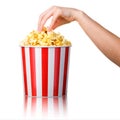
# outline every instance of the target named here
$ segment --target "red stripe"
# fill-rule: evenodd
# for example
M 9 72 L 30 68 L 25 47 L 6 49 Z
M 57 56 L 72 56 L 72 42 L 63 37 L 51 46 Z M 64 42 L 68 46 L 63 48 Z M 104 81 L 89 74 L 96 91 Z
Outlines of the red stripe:
M 60 62 L 60 48 L 55 48 L 55 54 L 54 67 L 54 96 L 58 96 L 59 80 L 59 76 Z
M 59 113 L 59 98 L 57 97 L 55 98 L 53 98 L 54 108 L 55 113 Z
M 43 114 L 47 114 L 48 112 L 48 98 L 42 98 L 42 112 Z
M 35 48 L 29 48 L 30 56 L 30 63 L 31 77 L 31 84 L 32 92 L 32 96 L 36 96 L 36 74 L 35 61 Z
M 24 87 L 25 95 L 28 95 L 27 80 L 26 68 L 26 64 L 25 60 L 26 62 L 25 53 L 25 48 L 23 46 L 21 49 L 22 55 L 22 59 L 23 67 L 23 71 L 24 83 Z
M 48 94 L 48 48 L 42 48 L 42 96 L 47 96 Z
M 37 98 L 36 97 L 32 97 L 31 100 L 32 101 L 31 106 L 31 110 L 32 114 L 34 114 L 36 110 L 36 106 Z
M 24 113 L 28 112 L 27 111 L 28 100 L 28 96 L 24 96 Z
M 66 86 L 67 74 L 68 63 L 68 59 L 69 47 L 66 47 L 65 50 L 66 50 L 65 53 L 65 59 L 64 66 L 64 70 L 63 83 L 63 89 L 62 94 L 65 95 L 66 93 L 65 94 L 66 90 Z
M 63 103 L 63 108 L 65 114 L 67 111 L 67 96 L 66 95 L 62 97 Z

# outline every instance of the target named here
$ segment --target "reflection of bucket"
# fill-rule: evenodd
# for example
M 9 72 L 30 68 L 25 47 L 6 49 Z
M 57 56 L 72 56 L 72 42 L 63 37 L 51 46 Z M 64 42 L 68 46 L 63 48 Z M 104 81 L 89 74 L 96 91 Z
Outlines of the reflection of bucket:
M 42 115 L 53 115 L 51 114 L 56 115 L 60 115 L 58 114 L 62 115 L 60 114 L 66 115 L 67 111 L 67 97 L 65 96 L 59 97 L 47 98 L 43 98 L 45 97 L 41 98 L 31 97 L 25 96 L 24 99 L 24 111 L 25 115 L 30 114 L 29 112 L 33 113 L 31 114 L 33 115 L 37 113 L 39 113 L 40 117 Z
M 46 97 L 61 96 L 66 94 L 67 84 L 68 69 L 68 65 L 69 57 L 70 47 L 67 46 L 63 47 L 25 47 L 21 46 L 22 56 L 23 65 L 23 69 L 24 83 L 25 95 L 32 96 L 42 97 Z

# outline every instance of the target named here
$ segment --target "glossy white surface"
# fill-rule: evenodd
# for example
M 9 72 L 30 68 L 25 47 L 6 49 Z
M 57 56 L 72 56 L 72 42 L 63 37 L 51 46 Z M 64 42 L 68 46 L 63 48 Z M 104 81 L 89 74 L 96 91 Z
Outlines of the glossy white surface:
M 120 9 L 119 5 L 119 0 L 91 0 L 70 0 L 68 3 L 68 0 L 62 0 L 58 1 L 56 0 L 45 0 L 41 2 L 40 0 L 26 0 L 22 1 L 12 0 L 5 0 L 0 2 L 0 119 L 56 119 L 77 119 L 82 120 L 93 119 L 97 120 L 98 119 L 120 119 L 120 68 L 107 59 L 95 46 L 91 41 L 85 34 L 76 22 L 61 27 L 55 30 L 60 32 L 67 38 L 72 41 L 72 45 L 71 49 L 68 88 L 68 93 L 67 98 L 48 98 L 50 99 L 42 98 L 30 98 L 24 97 L 23 92 L 23 82 L 21 60 L 21 53 L 19 45 L 19 40 L 23 39 L 30 31 L 37 28 L 37 23 L 39 14 L 52 5 L 56 5 L 73 7 L 78 8 L 83 10 L 93 18 L 105 27 L 114 33 L 120 36 L 120 17 L 119 13 Z

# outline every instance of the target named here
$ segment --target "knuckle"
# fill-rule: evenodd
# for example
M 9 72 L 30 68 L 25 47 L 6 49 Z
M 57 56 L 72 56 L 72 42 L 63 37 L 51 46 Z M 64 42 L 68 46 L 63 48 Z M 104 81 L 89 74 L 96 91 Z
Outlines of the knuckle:
M 58 7 L 54 5 L 53 7 L 52 5 L 52 9 L 56 10 Z

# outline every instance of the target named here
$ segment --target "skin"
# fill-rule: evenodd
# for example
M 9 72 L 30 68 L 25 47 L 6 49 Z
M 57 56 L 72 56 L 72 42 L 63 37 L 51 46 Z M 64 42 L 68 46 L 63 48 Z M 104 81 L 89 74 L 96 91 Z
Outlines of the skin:
M 63 7 L 53 6 L 41 14 L 39 18 L 38 25 L 38 31 L 41 31 L 43 28 L 47 20 L 51 17 L 52 17 L 52 20 L 50 25 L 48 29 L 48 31 L 50 31 L 62 25 L 69 23 L 73 21 L 77 21 L 78 23 L 84 31 L 97 47 L 101 50 L 103 54 L 113 62 L 120 67 L 120 38 L 111 32 L 106 29 L 94 20 L 87 15 L 87 14 L 80 10 L 72 8 L 67 8 Z

